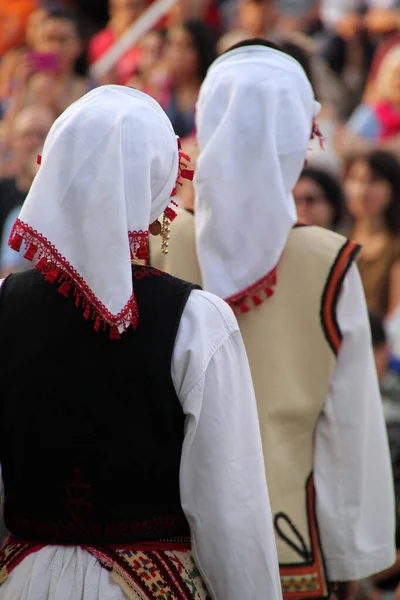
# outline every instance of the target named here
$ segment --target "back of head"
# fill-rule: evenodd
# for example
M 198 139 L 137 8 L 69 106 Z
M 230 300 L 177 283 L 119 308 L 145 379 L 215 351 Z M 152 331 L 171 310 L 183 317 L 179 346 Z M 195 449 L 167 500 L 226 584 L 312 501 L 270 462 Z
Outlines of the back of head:
M 31 260 L 40 253 L 72 282 L 91 303 L 93 309 L 105 323 L 122 331 L 136 314 L 136 305 L 132 288 L 131 259 L 143 244 L 146 250 L 149 224 L 158 218 L 167 207 L 176 182 L 179 160 L 177 140 L 170 121 L 157 102 L 145 94 L 127 87 L 110 85 L 98 87 L 70 106 L 54 123 L 45 141 L 41 166 L 22 209 L 19 221 L 14 229 L 11 244 L 16 250 L 23 239 L 32 245 Z
M 283 52 L 252 39 L 232 49 L 218 58 L 210 68 L 200 91 L 196 115 L 197 133 L 200 151 L 195 182 L 196 188 L 196 213 L 199 257 L 206 289 L 226 298 L 254 282 L 277 264 L 297 215 L 291 192 L 303 168 L 313 127 L 313 119 L 319 110 L 309 80 L 299 63 Z M 231 254 L 239 239 L 244 263 L 228 273 L 225 257 Z M 254 265 L 251 270 L 244 265 Z

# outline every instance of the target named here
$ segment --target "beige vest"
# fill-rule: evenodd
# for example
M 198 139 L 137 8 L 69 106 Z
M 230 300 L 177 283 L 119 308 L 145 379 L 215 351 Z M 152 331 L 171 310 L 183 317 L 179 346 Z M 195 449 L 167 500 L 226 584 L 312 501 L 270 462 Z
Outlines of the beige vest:
M 277 270 L 277 283 L 273 295 L 258 306 L 245 313 L 237 312 L 237 317 L 249 360 L 256 394 L 268 484 L 273 515 L 284 599 L 326 598 L 329 592 L 318 533 L 315 510 L 315 491 L 313 483 L 313 445 L 315 428 L 326 397 L 341 341 L 341 334 L 336 319 L 336 308 L 342 282 L 347 270 L 358 251 L 358 246 L 339 235 L 316 227 L 298 226 L 292 231 Z M 194 219 L 189 213 L 183 225 L 186 234 L 181 243 L 177 236 L 171 243 L 173 250 L 162 267 L 175 276 L 183 277 L 195 283 L 201 283 L 194 247 Z

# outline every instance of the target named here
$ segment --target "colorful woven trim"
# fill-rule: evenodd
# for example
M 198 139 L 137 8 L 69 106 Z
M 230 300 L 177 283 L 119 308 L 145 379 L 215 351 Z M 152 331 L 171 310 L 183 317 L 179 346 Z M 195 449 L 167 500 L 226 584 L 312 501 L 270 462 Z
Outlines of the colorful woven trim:
M 274 524 L 277 535 L 297 552 L 300 560 L 292 564 L 279 564 L 283 598 L 285 600 L 317 600 L 328 599 L 330 595 L 330 587 L 327 576 L 321 544 L 316 515 L 316 498 L 313 474 L 311 473 L 306 482 L 306 506 L 310 540 L 311 544 L 308 549 L 305 541 L 287 515 L 279 513 L 274 516 Z M 278 523 L 283 517 L 292 533 L 292 538 L 286 536 Z
M 102 567 L 110 572 L 110 576 L 130 600 L 169 600 L 173 598 L 177 600 L 210 600 L 207 590 L 191 554 L 190 545 L 190 540 L 165 540 L 143 543 L 124 548 L 108 548 L 83 545 L 82 548 L 94 556 Z M 13 569 L 17 567 L 25 557 L 43 548 L 44 544 L 39 545 L 26 541 L 9 538 L 1 550 L 0 561 L 0 585 L 6 580 Z
M 264 300 L 271 297 L 274 293 L 274 288 L 277 283 L 277 265 L 266 275 L 250 286 L 240 292 L 225 299 L 225 300 L 234 310 L 238 310 L 242 313 L 246 313 L 250 311 L 252 307 L 256 307 L 263 303 Z
M 136 550 L 101 550 L 98 554 L 95 548 L 87 548 L 111 574 L 111 578 L 116 582 L 130 600 L 169 600 L 173 598 L 177 600 L 210 600 L 207 590 L 193 559 L 189 548 L 179 549 L 171 545 L 170 549 Z
M 351 240 L 347 240 L 339 251 L 330 271 L 326 284 L 322 298 L 320 316 L 323 329 L 326 338 L 334 354 L 337 355 L 339 351 L 343 337 L 337 319 L 337 306 L 344 279 L 350 267 L 361 250 L 361 246 Z
M 17 218 L 10 235 L 9 242 L 10 247 L 16 251 L 20 251 L 22 244 L 25 244 L 26 250 L 23 257 L 30 261 L 37 261 L 35 266 L 49 283 L 59 285 L 59 293 L 67 297 L 71 292 L 74 294 L 76 307 L 81 309 L 86 320 L 94 320 L 94 328 L 97 332 L 109 326 L 111 340 L 120 338 L 118 327 L 123 326 L 125 330 L 130 323 L 136 329 L 138 322 L 138 310 L 136 300 L 133 291 L 129 300 L 125 306 L 118 314 L 114 315 L 101 303 L 89 287 L 86 282 L 74 268 L 58 251 L 54 245 L 37 231 Z M 140 255 L 141 248 L 148 245 L 148 231 L 142 231 L 128 232 L 132 254 Z

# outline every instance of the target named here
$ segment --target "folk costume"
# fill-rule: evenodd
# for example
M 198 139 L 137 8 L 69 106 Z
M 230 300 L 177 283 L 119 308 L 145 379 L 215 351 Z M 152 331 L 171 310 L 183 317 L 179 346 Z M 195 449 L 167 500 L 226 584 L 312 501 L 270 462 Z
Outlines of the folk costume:
M 362 579 L 391 565 L 395 560 L 393 490 L 388 444 L 373 359 L 365 301 L 355 261 L 359 246 L 332 232 L 313 227 L 298 226 L 294 202 L 291 193 L 303 167 L 311 134 L 318 132 L 313 120 L 319 108 L 305 73 L 294 59 L 277 50 L 255 45 L 231 50 L 214 62 L 202 86 L 196 112 L 199 154 L 195 179 L 195 215 L 187 225 L 195 242 L 198 267 L 189 278 L 186 266 L 193 263 L 190 244 L 177 248 L 179 241 L 174 230 L 164 268 L 173 274 L 184 271 L 186 278 L 226 300 L 235 310 L 249 359 L 256 393 L 284 599 L 328 598 L 332 582 Z
M 152 98 L 126 87 L 106 86 L 96 89 L 68 108 L 53 125 L 45 144 L 40 169 L 11 235 L 10 244 L 16 249 L 25 244 L 25 256 L 35 262 L 37 268 L 7 277 L 0 290 L 0 342 L 2 383 L 0 433 L 0 458 L 4 487 L 4 522 L 10 534 L 0 558 L 0 596 L 1 600 L 47 600 L 197 599 L 239 600 L 266 597 L 279 600 L 281 591 L 256 406 L 248 363 L 234 314 L 223 301 L 185 282 L 154 269 L 136 264 L 146 254 L 149 224 L 172 217 L 171 194 L 182 171 L 176 136 L 164 112 Z

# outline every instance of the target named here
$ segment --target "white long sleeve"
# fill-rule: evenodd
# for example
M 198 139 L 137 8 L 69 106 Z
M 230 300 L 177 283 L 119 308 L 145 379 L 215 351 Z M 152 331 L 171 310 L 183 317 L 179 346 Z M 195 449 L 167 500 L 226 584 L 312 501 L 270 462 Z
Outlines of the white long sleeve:
M 338 323 L 344 336 L 328 395 L 316 429 L 314 470 L 317 499 L 317 515 L 328 574 L 331 581 L 358 580 L 391 566 L 395 560 L 395 519 L 393 483 L 386 429 L 372 350 L 368 317 L 362 285 L 357 267 L 353 265 L 347 274 L 338 307 Z
M 266 484 L 262 449 L 254 391 L 246 354 L 236 321 L 230 308 L 222 301 L 204 292 L 196 291 L 191 294 L 182 317 L 175 346 L 172 367 L 173 380 L 187 418 L 181 465 L 181 495 L 182 505 L 191 527 L 194 556 L 213 598 L 219 600 L 280 600 L 281 592 L 271 512 Z

